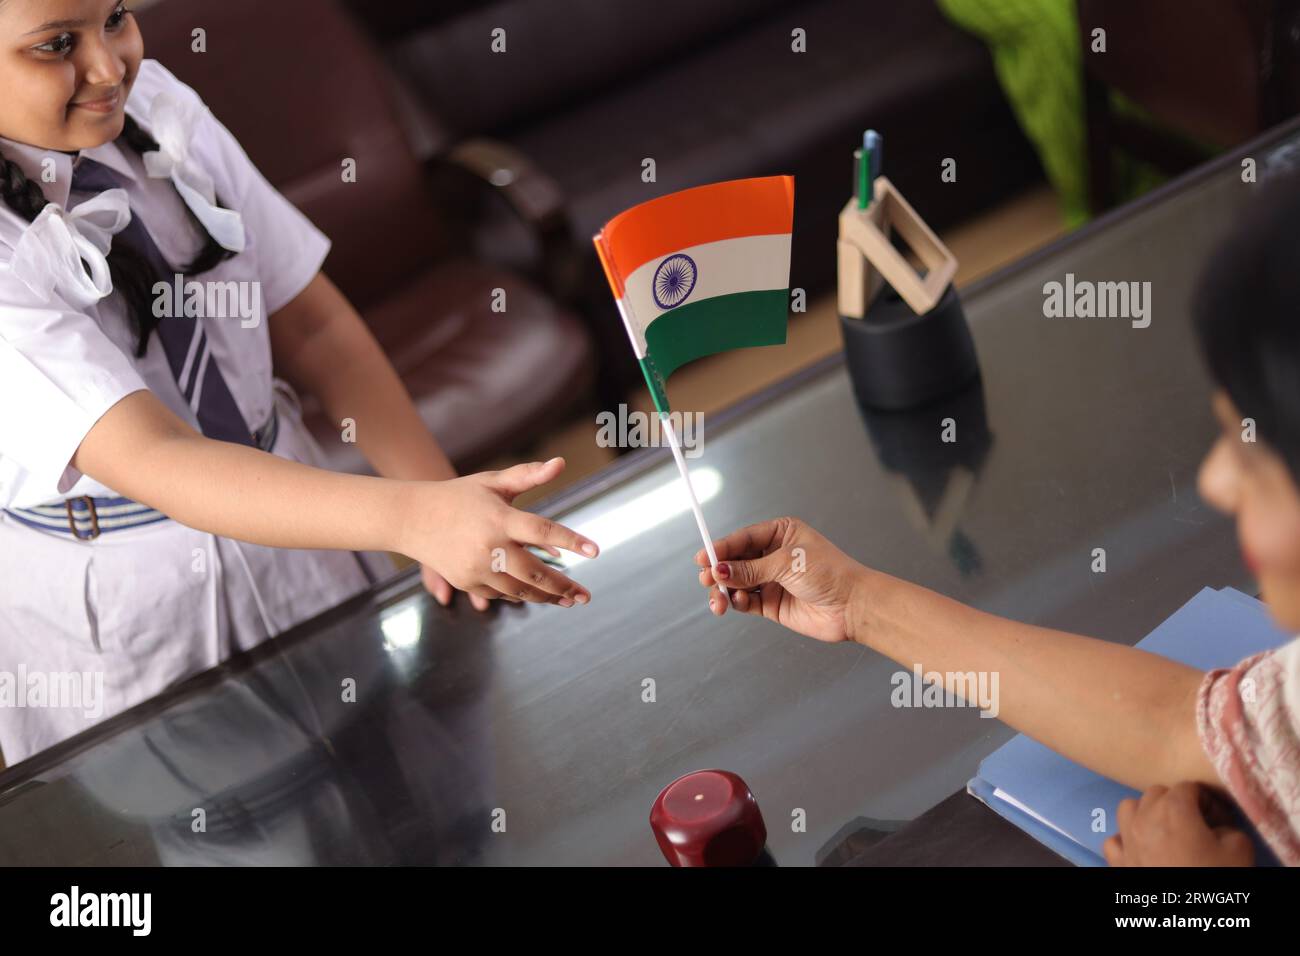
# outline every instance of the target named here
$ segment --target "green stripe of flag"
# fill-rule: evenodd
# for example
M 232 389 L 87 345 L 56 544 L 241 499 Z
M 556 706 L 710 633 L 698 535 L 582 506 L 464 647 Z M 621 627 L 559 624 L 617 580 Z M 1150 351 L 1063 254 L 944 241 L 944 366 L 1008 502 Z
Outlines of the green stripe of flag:
M 698 358 L 726 350 L 748 347 L 783 344 L 786 340 L 789 289 L 744 292 L 713 297 L 684 305 L 662 314 L 653 320 L 645 330 L 647 353 L 641 364 L 656 410 L 665 413 L 670 410 L 664 383 L 668 376 L 685 364 Z

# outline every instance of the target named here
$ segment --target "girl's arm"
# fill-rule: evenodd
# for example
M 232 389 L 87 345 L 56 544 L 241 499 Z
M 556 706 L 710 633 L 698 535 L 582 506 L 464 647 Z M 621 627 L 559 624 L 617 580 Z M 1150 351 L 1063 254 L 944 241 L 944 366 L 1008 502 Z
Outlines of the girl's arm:
M 346 417 L 355 421 L 357 444 L 379 476 L 410 480 L 442 480 L 456 477 L 456 471 L 426 427 L 398 375 L 358 313 L 337 288 L 322 272 L 293 300 L 270 318 L 269 326 L 275 370 L 299 391 L 312 394 L 320 401 L 329 419 L 338 426 Z
M 915 667 L 945 675 L 945 686 L 956 694 L 969 687 L 964 674 L 986 674 L 986 689 L 997 674 L 997 718 L 1063 755 L 1105 775 L 1139 789 L 1191 780 L 1222 786 L 1200 744 L 1196 721 L 1196 697 L 1203 673 L 1187 666 L 1134 648 L 1008 620 L 970 607 L 925 588 L 862 566 L 797 518 L 781 518 L 745 528 L 716 543 L 721 583 L 730 588 L 736 610 L 762 615 L 788 628 L 824 641 L 855 640 L 891 658 L 910 671 Z M 728 606 L 717 590 L 703 550 L 695 556 L 715 614 L 723 614 Z
M 329 419 L 339 428 L 344 418 L 354 421 L 358 446 L 378 475 L 407 480 L 444 480 L 456 477 L 456 471 L 419 416 L 398 375 L 367 326 L 343 294 L 322 272 L 293 300 L 270 317 L 269 328 L 275 369 L 298 390 L 316 396 Z M 426 564 L 421 572 L 425 585 L 440 604 L 449 605 L 453 592 L 446 579 Z M 487 599 L 471 594 L 471 604 L 480 611 L 488 609 Z
M 150 391 L 134 391 L 111 408 L 90 430 L 73 458 L 72 466 L 120 494 L 144 503 L 186 525 L 218 535 L 273 547 L 397 551 L 432 567 L 456 587 L 482 597 L 557 603 L 586 603 L 590 594 L 520 546 L 560 547 L 594 557 L 595 544 L 554 522 L 509 507 L 514 496 L 553 479 L 563 468 L 562 458 L 447 481 L 405 481 L 334 473 L 287 460 L 253 448 L 205 438 L 171 412 Z

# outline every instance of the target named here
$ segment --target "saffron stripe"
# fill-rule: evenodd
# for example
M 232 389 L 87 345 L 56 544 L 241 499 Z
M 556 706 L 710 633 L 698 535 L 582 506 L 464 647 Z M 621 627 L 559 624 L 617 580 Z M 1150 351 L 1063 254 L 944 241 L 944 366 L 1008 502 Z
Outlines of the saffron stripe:
M 792 233 L 794 179 L 790 176 L 774 176 L 724 182 L 683 190 L 639 204 L 611 219 L 594 239 L 608 278 L 617 298 L 623 297 L 625 277 L 647 262 L 684 248 L 744 236 Z

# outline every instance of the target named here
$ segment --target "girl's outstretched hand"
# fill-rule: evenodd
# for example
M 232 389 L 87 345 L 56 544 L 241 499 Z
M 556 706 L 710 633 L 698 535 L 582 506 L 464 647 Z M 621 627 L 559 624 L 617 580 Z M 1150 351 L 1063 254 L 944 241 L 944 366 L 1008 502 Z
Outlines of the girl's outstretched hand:
M 445 607 L 449 606 L 455 591 L 449 582 L 430 566 L 424 564 L 421 568 L 422 582 L 425 588 L 439 604 Z M 489 601 L 477 595 L 470 594 L 469 598 L 472 606 L 479 611 L 486 611 L 490 606 Z
M 402 552 L 421 562 L 425 585 L 441 604 L 450 600 L 450 586 L 468 592 L 475 607 L 483 611 L 491 599 L 500 598 L 514 602 L 551 603 L 566 607 L 589 602 L 591 593 L 526 550 L 532 545 L 558 557 L 561 548 L 590 558 L 599 554 L 597 544 L 550 520 L 511 507 L 516 496 L 555 479 L 565 467 L 562 457 L 545 462 L 522 464 L 502 471 L 478 473 L 446 481 L 418 483 L 412 486 L 413 503 L 408 524 L 399 531 Z
M 742 612 L 761 615 L 789 629 L 821 641 L 834 642 L 852 639 L 850 613 L 853 594 L 868 571 L 799 519 L 785 517 L 750 526 L 715 542 L 720 582 L 715 580 L 704 549 L 696 552 L 695 563 L 703 568 L 699 575 L 700 584 L 710 588 L 710 607 L 717 616 L 725 613 L 727 604 L 715 584 L 721 583 L 731 592 L 732 606 Z

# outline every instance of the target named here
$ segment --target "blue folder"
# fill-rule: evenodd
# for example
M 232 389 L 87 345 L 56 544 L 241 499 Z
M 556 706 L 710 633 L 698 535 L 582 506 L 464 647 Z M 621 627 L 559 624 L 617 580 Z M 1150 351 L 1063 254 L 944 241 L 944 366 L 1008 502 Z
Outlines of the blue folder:
M 1021 734 L 986 758 L 966 789 L 1010 822 L 1059 854 L 1080 866 L 1105 866 L 1101 844 L 1116 831 L 1116 810 L 1122 800 L 1138 792 L 1086 769 Z M 1230 587 L 1219 591 L 1206 587 L 1136 645 L 1141 648 L 1204 670 L 1230 666 L 1256 653 L 1283 645 L 1292 637 L 1274 626 L 1263 603 Z M 1258 863 L 1277 863 L 1275 859 L 1255 833 Z M 1093 832 L 1094 813 L 1098 807 L 1105 811 L 1107 832 Z

